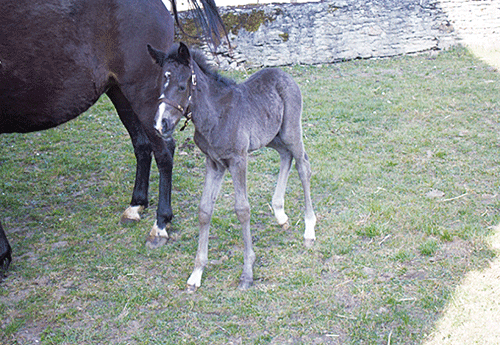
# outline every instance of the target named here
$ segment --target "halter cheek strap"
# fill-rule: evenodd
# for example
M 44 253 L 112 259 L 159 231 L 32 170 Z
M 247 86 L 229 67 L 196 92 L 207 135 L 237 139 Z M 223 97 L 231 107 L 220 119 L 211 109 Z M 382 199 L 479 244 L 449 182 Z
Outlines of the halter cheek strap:
M 186 128 L 189 122 L 192 118 L 192 113 L 190 110 L 190 105 L 193 94 L 196 88 L 197 82 L 197 78 L 194 70 L 192 60 L 189 65 L 191 72 L 191 86 L 188 98 L 187 105 L 184 107 L 177 103 L 165 97 L 160 97 L 158 101 L 165 103 L 178 110 L 179 110 L 186 119 L 185 123 L 180 129 L 181 132 Z

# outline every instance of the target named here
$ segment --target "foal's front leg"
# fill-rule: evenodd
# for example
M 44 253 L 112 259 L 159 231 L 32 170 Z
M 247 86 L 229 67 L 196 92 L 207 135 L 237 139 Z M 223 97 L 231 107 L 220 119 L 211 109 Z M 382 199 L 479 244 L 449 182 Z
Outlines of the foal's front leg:
M 207 157 L 206 162 L 206 171 L 204 187 L 199 208 L 199 240 L 197 253 L 195 261 L 195 266 L 193 271 L 187 282 L 187 292 L 195 292 L 197 288 L 201 286 L 201 281 L 203 270 L 208 261 L 208 245 L 210 221 L 213 213 L 214 205 L 221 187 L 221 186 L 226 168 L 218 164 Z
M 246 157 L 240 157 L 230 164 L 229 169 L 231 173 L 235 192 L 235 210 L 237 217 L 241 224 L 244 244 L 244 265 L 242 274 L 240 278 L 239 288 L 244 290 L 253 285 L 253 266 L 255 259 L 255 254 L 253 250 L 252 239 L 250 227 L 250 206 L 248 200 L 246 181 L 247 164 Z

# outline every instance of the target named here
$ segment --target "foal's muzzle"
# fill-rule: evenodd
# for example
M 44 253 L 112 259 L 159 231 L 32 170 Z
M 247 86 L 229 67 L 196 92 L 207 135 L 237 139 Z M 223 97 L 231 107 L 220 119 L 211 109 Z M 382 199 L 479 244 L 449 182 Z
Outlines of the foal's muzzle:
M 178 121 L 180 116 L 178 118 L 169 114 L 168 104 L 162 102 L 158 107 L 155 119 L 154 127 L 159 135 L 165 137 L 171 136 Z
M 177 110 L 179 115 L 181 115 L 186 118 L 186 121 L 179 131 L 183 131 L 186 127 L 188 123 L 191 119 L 191 113 L 190 108 L 191 94 L 188 99 L 188 104 L 184 107 L 177 103 L 163 96 L 159 98 L 160 104 L 156 118 L 155 127 L 159 134 L 163 136 L 168 136 L 172 135 L 175 127 L 180 119 L 181 116 L 177 117 L 170 114 L 166 118 L 165 114 L 167 113 L 166 105 L 170 106 L 174 112 Z

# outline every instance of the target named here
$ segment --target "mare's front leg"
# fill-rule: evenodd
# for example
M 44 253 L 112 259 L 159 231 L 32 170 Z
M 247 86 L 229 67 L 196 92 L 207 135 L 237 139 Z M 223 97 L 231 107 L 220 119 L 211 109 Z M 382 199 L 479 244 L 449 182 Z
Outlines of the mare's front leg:
M 250 206 L 248 200 L 246 181 L 247 165 L 246 155 L 242 157 L 239 157 L 232 162 L 229 168 L 231 173 L 235 192 L 235 212 L 242 227 L 242 233 L 244 244 L 244 262 L 243 271 L 240 280 L 239 288 L 243 290 L 247 289 L 253 285 L 253 266 L 255 259 L 255 254 L 253 250 L 251 230 L 250 229 Z
M 171 137 L 164 138 L 157 136 L 156 134 L 149 138 L 152 142 L 155 159 L 159 172 L 159 192 L 156 222 L 151 230 L 146 242 L 146 246 L 151 249 L 159 248 L 167 242 L 169 236 L 167 230 L 173 217 L 171 206 L 172 173 L 173 167 L 173 158 L 175 150 L 175 140 Z
M 139 109 L 136 114 L 132 109 L 131 103 L 117 86 L 107 92 L 118 111 L 120 118 L 130 134 L 137 160 L 136 180 L 131 205 L 121 219 L 140 221 L 139 212 L 148 205 L 148 191 L 151 162 L 151 155 L 153 151 L 159 174 L 159 192 L 156 221 L 145 244 L 150 248 L 157 248 L 165 244 L 168 239 L 167 226 L 173 217 L 171 206 L 171 195 L 173 160 L 175 148 L 175 142 L 172 137 L 162 138 L 156 131 L 153 126 L 157 103 L 156 97 L 146 101 L 138 97 L 133 99 L 134 103 L 134 109 Z
M 196 256 L 194 269 L 187 282 L 187 292 L 193 292 L 201 286 L 201 281 L 203 270 L 208 262 L 208 251 L 209 229 L 215 203 L 222 184 L 223 178 L 226 168 L 207 157 L 206 162 L 206 171 L 204 187 L 199 207 L 199 238 L 197 254 Z

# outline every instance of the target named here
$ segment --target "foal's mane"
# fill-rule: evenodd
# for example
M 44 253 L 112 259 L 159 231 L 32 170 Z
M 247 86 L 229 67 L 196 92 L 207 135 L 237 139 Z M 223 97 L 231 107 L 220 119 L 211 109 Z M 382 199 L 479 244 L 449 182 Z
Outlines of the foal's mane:
M 225 77 L 218 73 L 218 71 L 208 63 L 206 58 L 203 52 L 194 48 L 189 50 L 191 56 L 193 60 L 198 66 L 202 71 L 207 76 L 214 81 L 223 85 L 224 86 L 229 86 L 237 84 L 235 81 L 229 78 Z M 171 49 L 167 54 L 167 60 L 171 60 L 183 64 L 184 62 L 178 57 L 178 44 L 174 44 Z

